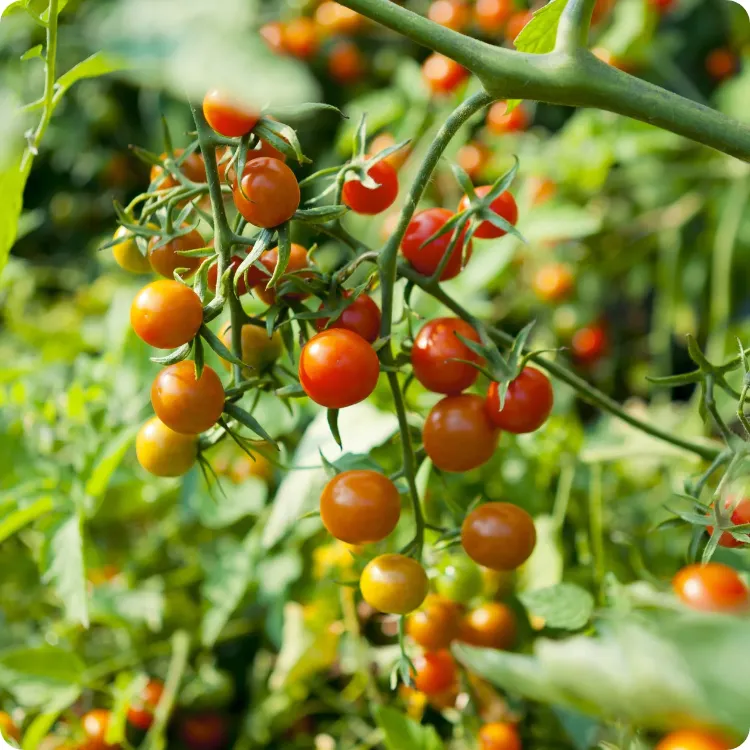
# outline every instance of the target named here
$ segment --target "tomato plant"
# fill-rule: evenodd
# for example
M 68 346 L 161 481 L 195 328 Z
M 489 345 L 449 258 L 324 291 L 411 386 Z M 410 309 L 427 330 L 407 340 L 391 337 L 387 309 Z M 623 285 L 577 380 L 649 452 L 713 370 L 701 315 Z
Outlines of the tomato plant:
M 136 438 L 136 455 L 141 466 L 147 471 L 155 476 L 172 477 L 181 476 L 191 469 L 196 460 L 198 450 L 197 441 L 193 435 L 176 432 L 168 427 L 157 417 L 153 417 L 141 427 Z
M 747 609 L 750 595 L 747 586 L 733 568 L 717 563 L 711 563 L 704 565 L 689 565 L 678 571 L 673 580 L 673 587 L 680 600 L 687 606 L 697 610 L 734 612 Z
M 500 502 L 491 502 L 479 506 L 466 517 L 462 526 L 461 543 L 467 554 L 477 563 L 493 570 L 509 570 L 517 568 L 527 560 L 533 551 L 536 543 L 536 533 L 533 520 L 525 510 L 512 504 Z
M 203 113 L 208 124 L 219 134 L 230 138 L 244 135 L 252 130 L 260 118 L 258 113 L 240 105 L 231 98 L 217 89 L 213 89 L 206 94 L 203 100 Z
M 203 322 L 203 310 L 201 300 L 193 290 L 177 281 L 169 280 L 159 280 L 148 285 L 139 292 L 131 304 L 130 317 L 132 328 L 142 340 L 154 347 L 164 349 L 176 348 L 190 341 L 194 338 Z
M 410 615 L 407 624 L 407 633 L 417 644 L 427 651 L 438 651 L 448 648 L 459 633 L 460 609 L 456 603 L 448 598 L 437 595 L 429 595 L 425 600 L 420 609 Z
M 404 256 L 415 269 L 425 275 L 431 275 L 437 272 L 444 257 L 451 250 L 440 276 L 440 280 L 448 280 L 458 275 L 462 268 L 462 258 L 465 251 L 467 261 L 471 257 L 472 247 L 470 242 L 464 249 L 463 233 L 450 250 L 452 241 L 451 233 L 447 233 L 432 239 L 447 223 L 454 215 L 447 209 L 434 208 L 422 211 L 416 214 L 409 224 L 402 242 L 401 249 Z
M 330 318 L 317 318 L 316 327 L 319 332 L 331 328 L 339 328 L 349 330 L 357 334 L 370 343 L 374 343 L 377 339 L 380 331 L 381 317 L 380 311 L 374 300 L 366 294 L 362 294 L 352 300 L 336 319 L 332 323 Z M 346 292 L 343 297 L 351 299 L 351 293 Z M 320 310 L 324 310 L 324 305 L 321 305 Z
M 501 407 L 499 388 L 498 383 L 491 383 L 488 391 L 486 404 L 488 416 L 495 426 L 503 430 L 517 434 L 533 432 L 543 425 L 552 411 L 554 395 L 549 379 L 537 369 L 526 366 L 509 385 Z
M 364 600 L 376 610 L 392 614 L 408 614 L 418 608 L 426 598 L 428 591 L 428 579 L 423 567 L 415 559 L 399 554 L 383 554 L 371 560 L 363 570 L 360 580 L 360 587 Z
M 290 168 L 280 160 L 267 156 L 259 156 L 246 163 L 241 179 L 235 178 L 233 186 L 233 198 L 238 210 L 247 221 L 259 227 L 269 228 L 277 226 L 290 219 L 298 208 L 300 201 L 300 190 L 296 177 Z
M 356 180 L 347 181 L 343 186 L 342 199 L 344 203 L 357 213 L 368 215 L 380 214 L 393 204 L 398 194 L 398 178 L 395 168 L 385 159 L 375 163 L 367 171 L 367 177 L 375 183 L 376 187 L 371 188 Z

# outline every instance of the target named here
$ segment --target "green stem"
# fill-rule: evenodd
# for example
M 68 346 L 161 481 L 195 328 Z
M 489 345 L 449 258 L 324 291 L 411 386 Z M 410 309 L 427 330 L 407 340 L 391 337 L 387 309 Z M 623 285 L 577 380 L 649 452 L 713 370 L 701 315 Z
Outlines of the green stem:
M 599 589 L 603 582 L 606 569 L 605 562 L 603 511 L 603 473 L 601 464 L 597 463 L 591 466 L 588 509 L 590 526 L 591 547 L 594 565 L 595 579 Z
M 587 49 L 588 43 L 589 30 L 596 0 L 569 0 L 560 18 L 557 33 L 555 48 L 558 52 L 573 54 L 580 49 Z
M 677 282 L 679 278 L 678 268 L 681 245 L 681 236 L 679 230 L 671 229 L 662 233 L 659 239 L 659 250 L 657 270 L 657 292 L 654 309 L 654 328 L 650 338 L 651 355 L 654 362 L 654 377 L 664 377 L 672 373 L 672 361 L 671 350 L 677 291 Z M 659 391 L 655 399 L 669 399 L 670 390 L 666 388 Z

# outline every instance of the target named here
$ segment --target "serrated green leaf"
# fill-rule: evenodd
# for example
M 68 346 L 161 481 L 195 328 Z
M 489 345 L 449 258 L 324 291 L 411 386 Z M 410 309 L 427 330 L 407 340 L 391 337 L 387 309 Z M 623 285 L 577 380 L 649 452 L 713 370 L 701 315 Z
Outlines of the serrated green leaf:
M 574 584 L 564 582 L 550 587 L 521 593 L 519 597 L 531 616 L 541 617 L 547 627 L 566 630 L 577 630 L 583 628 L 589 621 L 593 613 L 594 605 L 593 596 L 586 590 Z

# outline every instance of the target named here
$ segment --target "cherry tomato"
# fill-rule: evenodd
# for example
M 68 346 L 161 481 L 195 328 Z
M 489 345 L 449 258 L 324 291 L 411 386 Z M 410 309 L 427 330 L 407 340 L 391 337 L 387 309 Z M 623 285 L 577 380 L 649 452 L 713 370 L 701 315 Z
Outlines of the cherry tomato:
M 251 477 L 256 477 L 268 485 L 272 482 L 274 474 L 274 466 L 264 454 L 258 451 L 253 453 L 253 459 L 243 452 L 231 465 L 228 471 L 228 475 L 233 483 L 239 484 Z M 271 450 L 270 446 L 263 450 Z
M 465 604 L 481 594 L 483 590 L 482 570 L 471 560 L 463 555 L 454 554 L 447 557 L 438 569 L 438 574 L 435 579 L 435 586 L 438 593 L 448 599 L 461 604 Z
M 607 352 L 608 346 L 608 340 L 606 332 L 601 324 L 597 323 L 579 329 L 572 338 L 571 346 L 574 358 L 579 364 L 586 365 L 591 365 L 598 361 Z
M 259 34 L 266 44 L 273 52 L 280 53 L 284 53 L 284 26 L 281 22 L 273 21 L 263 25 L 259 30 Z
M 479 374 L 478 370 L 468 364 L 453 360 L 463 360 L 480 364 L 484 361 L 458 338 L 459 335 L 468 340 L 479 343 L 480 337 L 473 327 L 461 319 L 445 317 L 432 320 L 425 324 L 416 336 L 411 354 L 411 360 L 415 378 L 427 389 L 437 393 L 456 395 L 473 385 Z
M 338 474 L 329 481 L 323 490 L 320 501 L 320 513 L 323 524 L 333 537 L 349 544 L 361 544 L 378 542 L 384 539 L 396 528 L 401 513 L 401 502 L 398 490 L 389 478 L 375 471 L 369 470 L 350 470 Z
M 435 0 L 430 5 L 428 11 L 428 18 L 434 22 L 455 31 L 462 31 L 468 26 L 470 18 L 470 13 L 468 5 L 460 0 Z
M 597 24 L 607 16 L 612 10 L 615 0 L 596 0 L 592 17 L 592 24 Z
M 750 593 L 745 583 L 734 569 L 719 563 L 709 563 L 705 565 L 692 564 L 684 567 L 677 573 L 672 582 L 673 588 L 680 600 L 690 608 L 703 611 L 722 612 L 736 612 L 746 610 L 750 601 Z
M 397 173 L 394 167 L 385 159 L 376 163 L 368 169 L 368 176 L 377 183 L 378 187 L 372 189 L 366 187 L 360 182 L 356 180 L 347 181 L 344 185 L 342 197 L 343 203 L 357 213 L 365 215 L 373 215 L 380 214 L 393 204 L 397 196 L 399 187 Z
M 513 11 L 513 4 L 512 0 L 477 0 L 474 12 L 474 17 L 477 25 L 485 34 L 492 35 L 498 34 L 502 30 Z
M 591 50 L 594 55 L 603 62 L 619 70 L 627 72 L 631 66 L 625 61 L 617 57 L 616 55 L 606 48 L 602 47 L 596 47 Z
M 156 416 L 168 427 L 181 434 L 196 435 L 211 428 L 221 416 L 224 406 L 224 391 L 221 381 L 215 371 L 210 366 L 204 366 L 200 379 L 196 379 L 194 362 L 186 360 L 168 366 L 161 371 L 152 384 L 151 399 Z
M 549 263 L 544 265 L 538 270 L 533 279 L 532 286 L 537 297 L 543 302 L 560 302 L 569 297 L 574 287 L 574 276 L 568 266 L 560 263 Z
M 477 468 L 488 461 L 494 453 L 500 433 L 492 424 L 485 411 L 484 400 L 479 396 L 466 394 L 455 396 L 448 396 L 436 404 L 428 414 L 423 430 L 423 439 L 425 451 L 437 468 L 444 471 L 461 473 Z
M 553 407 L 554 395 L 551 384 L 546 375 L 533 367 L 524 367 L 521 373 L 509 384 L 503 407 L 500 406 L 499 387 L 497 383 L 491 383 L 488 390 L 486 404 L 488 416 L 495 426 L 508 432 L 516 434 L 530 433 L 542 426 L 549 416 Z
M 479 750 L 522 750 L 522 743 L 516 725 L 503 722 L 497 722 L 484 725 L 479 732 Z
M 529 115 L 522 105 L 519 105 L 509 112 L 507 112 L 507 104 L 504 100 L 492 105 L 488 111 L 486 122 L 488 130 L 495 135 L 503 135 L 508 133 L 521 132 L 528 129 L 530 122 Z
M 750 498 L 746 497 L 739 497 L 729 494 L 724 502 L 725 510 L 731 511 L 731 523 L 736 526 L 750 523 Z M 746 544 L 732 536 L 731 532 L 723 532 L 720 537 L 718 544 L 723 547 L 728 548 L 738 548 L 745 547 Z M 706 528 L 709 536 L 713 534 L 714 529 L 712 525 Z
M 0 711 L 0 731 L 3 739 L 11 739 L 20 744 L 21 735 L 18 727 L 9 714 L 3 711 Z
M 332 79 L 343 85 L 349 85 L 357 82 L 364 76 L 366 69 L 366 61 L 358 46 L 351 41 L 340 41 L 335 44 L 328 54 L 328 70 Z
M 319 40 L 318 31 L 314 22 L 310 18 L 304 17 L 298 17 L 288 22 L 283 29 L 283 46 L 285 51 L 295 57 L 305 60 L 309 60 L 317 53 L 319 45 Z
M 254 149 L 248 151 L 247 160 L 264 157 L 276 159 L 282 162 L 286 163 L 286 156 L 280 151 L 266 141 L 259 139 L 259 142 Z
M 111 718 L 111 711 L 103 709 L 94 709 L 85 714 L 81 719 L 81 724 L 83 731 L 87 738 L 85 744 L 86 750 L 108 750 L 115 747 L 106 743 L 105 739 Z
M 219 750 L 227 745 L 228 739 L 228 730 L 226 720 L 220 715 L 211 711 L 186 717 L 181 721 L 178 732 L 181 740 L 190 750 Z
M 531 197 L 532 205 L 537 206 L 547 202 L 554 197 L 557 192 L 557 184 L 552 180 L 545 177 L 537 176 L 529 178 L 529 193 Z
M 189 342 L 195 337 L 203 322 L 203 308 L 200 298 L 192 289 L 175 280 L 162 279 L 151 283 L 139 291 L 132 303 L 130 311 L 130 320 L 135 333 L 145 342 L 151 346 L 162 349 L 169 349 L 179 347 Z
M 188 269 L 184 276 L 190 276 L 198 269 L 201 263 L 201 258 L 182 255 L 177 251 L 193 250 L 206 247 L 206 243 L 201 235 L 195 230 L 190 230 L 189 232 L 173 239 L 159 246 L 160 238 L 154 236 L 149 243 L 148 253 L 150 263 L 153 269 L 162 276 L 173 280 L 175 271 L 180 268 Z
M 488 602 L 472 610 L 463 617 L 460 624 L 459 639 L 465 643 L 478 647 L 505 650 L 511 648 L 515 641 L 517 628 L 515 615 L 509 607 L 499 602 Z
M 505 32 L 507 41 L 514 42 L 526 26 L 533 18 L 533 13 L 530 11 L 519 11 L 512 14 L 507 21 Z
M 491 211 L 498 215 L 512 225 L 516 224 L 518 217 L 518 210 L 516 202 L 513 196 L 509 191 L 505 191 L 492 201 L 489 207 Z M 480 239 L 492 239 L 504 236 L 507 232 L 503 229 L 494 225 L 488 221 L 483 221 L 477 229 L 474 236 Z M 488 185 L 475 188 L 478 198 L 483 198 L 489 194 L 493 187 Z M 470 198 L 465 195 L 459 204 L 458 211 L 464 211 L 470 207 Z
M 95 586 L 102 585 L 111 581 L 117 577 L 120 573 L 120 569 L 115 565 L 109 563 L 98 568 L 92 568 L 87 571 L 87 578 L 90 583 Z
M 356 333 L 370 343 L 374 343 L 379 336 L 381 320 L 380 310 L 372 298 L 366 294 L 360 294 L 343 311 L 336 320 L 331 323 L 329 318 L 320 318 L 316 320 L 316 327 L 319 332 L 328 329 L 345 329 Z M 351 292 L 345 292 L 344 297 L 351 298 Z M 325 305 L 321 304 L 319 310 L 323 309 Z
M 442 650 L 440 651 L 424 653 L 414 661 L 415 670 L 414 681 L 416 689 L 428 696 L 442 693 L 450 689 L 457 680 L 457 668 L 454 660 L 449 651 Z
M 271 278 L 278 263 L 278 247 L 264 252 L 260 258 L 260 262 L 267 270 L 267 274 L 263 276 L 262 280 L 254 289 L 255 294 L 268 305 L 275 303 L 278 285 L 282 284 L 288 275 L 301 271 L 309 266 L 309 262 L 306 248 L 296 243 L 292 243 L 289 261 L 285 272 L 279 280 L 276 288 L 267 289 L 266 285 Z M 304 292 L 289 292 L 284 295 L 287 300 L 301 300 L 309 296 Z
M 281 334 L 278 330 L 274 332 L 272 338 L 268 337 L 266 329 L 252 324 L 242 325 L 241 338 L 242 361 L 248 366 L 243 369 L 243 376 L 248 377 L 257 376 L 270 368 L 283 352 L 283 346 Z M 219 336 L 222 342 L 228 349 L 232 350 L 231 329 L 231 324 L 229 320 L 221 329 Z M 227 370 L 231 370 L 231 362 L 221 359 Z
M 136 455 L 141 466 L 152 475 L 162 477 L 177 477 L 187 473 L 194 464 L 198 454 L 198 446 L 195 436 L 177 433 L 162 423 L 157 417 L 153 417 L 144 424 L 139 431 L 136 438 Z
M 435 94 L 448 94 L 454 92 L 470 75 L 468 70 L 450 58 L 434 52 L 424 62 L 422 66 L 422 76 L 428 88 Z
M 365 18 L 358 13 L 332 0 L 325 0 L 317 7 L 314 17 L 315 22 L 320 32 L 325 35 L 349 35 L 357 33 L 361 29 Z
M 202 183 L 206 182 L 206 178 L 205 163 L 201 154 L 196 151 L 192 151 L 181 163 L 179 169 L 186 177 L 194 182 Z M 150 172 L 150 183 L 155 185 L 156 189 L 163 190 L 173 188 L 179 184 L 177 180 L 170 174 L 165 174 L 164 168 L 159 165 L 152 165 Z M 184 149 L 175 149 L 173 153 L 173 157 L 177 162 L 184 153 Z M 168 153 L 164 152 L 160 156 L 160 160 L 163 161 L 168 157 Z
M 154 711 L 160 700 L 164 690 L 164 684 L 157 680 L 149 680 L 137 699 L 132 703 L 128 710 L 127 715 L 128 722 L 135 727 L 143 731 L 147 731 L 151 727 L 154 717 Z
M 460 148 L 457 154 L 456 160 L 459 165 L 468 175 L 473 180 L 477 179 L 482 173 L 490 157 L 488 150 L 485 146 L 478 142 L 469 142 Z
M 333 328 L 317 334 L 302 348 L 299 363 L 299 376 L 302 387 L 313 401 L 328 408 L 343 408 L 364 400 L 374 391 L 379 375 L 379 362 L 376 352 L 366 340 L 352 331 Z
M 420 609 L 411 614 L 408 619 L 406 627 L 408 635 L 420 646 L 427 651 L 438 651 L 448 648 L 453 641 L 458 636 L 460 617 L 460 607 L 455 602 L 438 595 L 428 595 Z
M 250 132 L 260 120 L 260 113 L 251 108 L 236 101 L 229 95 L 214 88 L 205 95 L 202 106 L 205 119 L 211 128 L 218 133 L 226 137 L 240 137 Z
M 118 265 L 125 270 L 134 273 L 148 273 L 152 271 L 151 265 L 147 256 L 143 255 L 140 251 L 136 243 L 135 239 L 125 227 L 119 227 L 114 236 L 115 239 L 122 239 L 118 244 L 112 246 L 113 257 Z
M 238 296 L 242 296 L 248 292 L 248 285 L 246 279 L 250 281 L 250 286 L 260 283 L 266 277 L 264 273 L 252 265 L 243 276 L 242 278 L 237 281 L 236 288 Z M 215 295 L 218 279 L 218 261 L 213 263 L 209 269 L 207 276 L 207 281 L 209 289 Z M 239 256 L 232 256 L 231 263 L 235 273 L 240 266 L 243 259 Z
M 721 736 L 697 729 L 686 729 L 674 731 L 663 737 L 654 750 L 731 750 L 737 744 L 729 741 Z
M 398 171 L 403 165 L 411 154 L 409 143 L 385 157 L 385 161 L 392 165 L 394 169 Z M 392 146 L 396 145 L 396 139 L 389 133 L 382 133 L 375 137 L 370 145 L 370 153 L 377 154 Z
M 720 48 L 712 51 L 706 59 L 706 69 L 709 74 L 714 80 L 719 81 L 725 80 L 734 75 L 738 68 L 738 61 L 737 57 L 731 50 L 724 48 Z
M 401 249 L 404 256 L 419 273 L 428 276 L 434 274 L 450 245 L 453 232 L 451 231 L 422 247 L 424 243 L 444 226 L 455 215 L 446 208 L 430 208 L 417 213 L 410 222 L 402 242 Z M 463 234 L 458 240 L 440 277 L 444 281 L 455 277 L 461 272 L 464 240 Z M 466 249 L 467 263 L 471 256 L 472 247 L 470 242 Z
M 480 565 L 493 570 L 513 570 L 523 564 L 531 555 L 536 544 L 536 530 L 531 516 L 523 509 L 513 504 L 501 502 L 490 502 L 479 506 L 467 515 L 462 526 L 461 543 L 468 556 Z
M 233 199 L 238 210 L 249 223 L 261 228 L 273 228 L 290 219 L 296 211 L 300 202 L 300 189 L 295 175 L 287 165 L 278 159 L 267 157 L 258 157 L 247 162 L 239 186 L 236 180 L 233 186 Z
M 365 602 L 378 611 L 391 614 L 408 614 L 418 608 L 427 596 L 429 584 L 427 576 L 421 564 L 412 558 L 397 554 L 383 554 L 371 560 L 363 570 L 360 581 L 360 587 Z

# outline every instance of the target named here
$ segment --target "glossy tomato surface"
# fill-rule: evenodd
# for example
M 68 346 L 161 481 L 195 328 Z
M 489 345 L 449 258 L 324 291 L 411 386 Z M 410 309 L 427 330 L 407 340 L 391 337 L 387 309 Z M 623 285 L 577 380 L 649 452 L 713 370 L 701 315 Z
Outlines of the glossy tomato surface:
M 204 98 L 202 107 L 204 116 L 210 127 L 219 134 L 228 137 L 240 137 L 250 132 L 260 120 L 260 113 L 252 108 L 235 101 L 233 97 L 224 92 L 214 89 L 207 93 Z
M 332 323 L 329 318 L 320 318 L 316 320 L 316 327 L 319 332 L 331 328 L 343 328 L 356 333 L 370 343 L 374 343 L 380 334 L 381 316 L 380 310 L 374 300 L 368 295 L 363 293 L 353 300 Z M 346 292 L 343 297 L 350 298 L 352 293 Z M 320 310 L 325 308 L 321 303 Z
M 191 341 L 197 334 L 203 322 L 203 308 L 200 298 L 191 288 L 175 280 L 164 279 L 153 282 L 140 290 L 133 301 L 130 311 L 130 320 L 134 331 L 144 342 L 154 347 L 164 349 L 176 348 Z
M 663 737 L 656 746 L 655 750 L 730 750 L 737 746 L 737 742 L 731 742 L 718 734 L 698 729 L 685 729 L 675 731 Z
M 149 261 L 153 269 L 162 276 L 169 279 L 174 279 L 175 271 L 180 268 L 187 269 L 182 275 L 187 277 L 197 270 L 201 263 L 201 258 L 182 255 L 178 251 L 193 250 L 206 247 L 206 243 L 195 229 L 162 244 L 159 238 L 155 237 L 150 240 L 148 253 Z
M 382 213 L 394 203 L 399 189 L 397 172 L 390 162 L 384 159 L 369 168 L 367 174 L 378 186 L 374 188 L 367 187 L 357 180 L 350 180 L 344 184 L 342 196 L 343 202 L 356 213 L 367 215 L 374 215 Z
M 448 648 L 458 635 L 461 616 L 461 608 L 456 602 L 442 596 L 431 594 L 425 600 L 421 607 L 410 615 L 407 621 L 407 633 L 417 644 L 427 651 L 437 651 Z
M 124 227 L 119 227 L 113 238 L 121 240 L 112 247 L 113 256 L 117 264 L 123 269 L 132 273 L 148 273 L 152 271 L 151 265 L 147 256 L 142 253 L 138 247 L 134 238 L 129 231 Z
M 269 157 L 257 157 L 247 162 L 240 182 L 233 185 L 233 197 L 237 209 L 249 223 L 262 228 L 273 228 L 290 219 L 299 207 L 300 199 L 299 185 L 293 172 L 286 164 L 278 159 Z
M 248 366 L 242 370 L 245 377 L 256 377 L 270 368 L 283 352 L 283 344 L 281 334 L 277 329 L 269 339 L 266 328 L 250 324 L 242 325 L 241 336 L 242 361 Z M 231 322 L 227 321 L 218 334 L 222 342 L 228 349 L 232 350 Z M 227 370 L 231 370 L 231 363 L 226 360 L 221 359 Z
M 750 600 L 750 593 L 747 586 L 735 569 L 720 563 L 709 563 L 704 565 L 694 564 L 682 568 L 673 579 L 673 589 L 681 601 L 690 608 L 703 611 L 735 613 L 747 610 Z
M 429 584 L 425 569 L 415 559 L 399 554 L 384 554 L 375 558 L 368 563 L 363 572 L 360 581 L 360 587 L 364 600 L 375 609 L 381 612 L 392 614 L 407 614 L 418 608 L 427 596 Z
M 448 650 L 429 652 L 423 654 L 414 660 L 415 671 L 414 680 L 416 689 L 428 696 L 441 694 L 449 690 L 456 682 L 458 673 L 455 661 Z
M 449 231 L 423 247 L 424 243 L 441 229 L 454 215 L 450 210 L 442 208 L 430 208 L 417 213 L 410 222 L 402 242 L 401 251 L 412 267 L 425 276 L 432 276 L 437 270 L 451 243 L 453 231 Z M 457 276 L 462 268 L 462 259 L 464 252 L 463 234 L 457 242 L 440 276 L 440 280 L 448 280 Z M 467 263 L 471 255 L 472 248 L 470 242 L 465 251 Z
M 516 618 L 512 610 L 505 604 L 498 602 L 487 602 L 469 611 L 462 619 L 460 625 L 459 639 L 467 644 L 478 647 L 506 650 L 512 647 L 515 641 L 517 632 Z
M 178 433 L 166 426 L 157 417 L 153 417 L 141 427 L 136 437 L 136 455 L 141 466 L 151 474 L 161 477 L 176 477 L 187 473 L 196 461 L 198 453 L 198 445 L 195 436 Z
M 495 426 L 503 430 L 516 434 L 530 433 L 540 428 L 547 420 L 552 410 L 554 402 L 554 393 L 549 378 L 537 369 L 525 366 L 521 373 L 509 384 L 502 409 L 500 402 L 499 385 L 493 382 L 489 386 L 486 404 L 488 416 Z
M 517 727 L 513 724 L 502 722 L 497 722 L 486 724 L 479 730 L 479 750 L 522 750 L 522 745 L 519 733 Z
M 461 543 L 467 554 L 478 564 L 493 570 L 512 570 L 520 566 L 531 556 L 536 544 L 536 530 L 531 516 L 523 509 L 513 504 L 501 502 L 490 502 L 479 506 L 466 517 L 462 526 Z
M 509 191 L 505 191 L 492 201 L 489 207 L 493 212 L 513 226 L 518 222 L 518 210 L 516 202 L 513 196 Z M 482 221 L 473 235 L 479 239 L 494 239 L 505 235 L 508 231 L 494 225 L 488 221 Z M 478 186 L 475 191 L 478 198 L 483 198 L 491 192 L 492 186 Z M 465 195 L 459 204 L 458 211 L 463 211 L 469 208 L 470 202 L 469 197 Z

